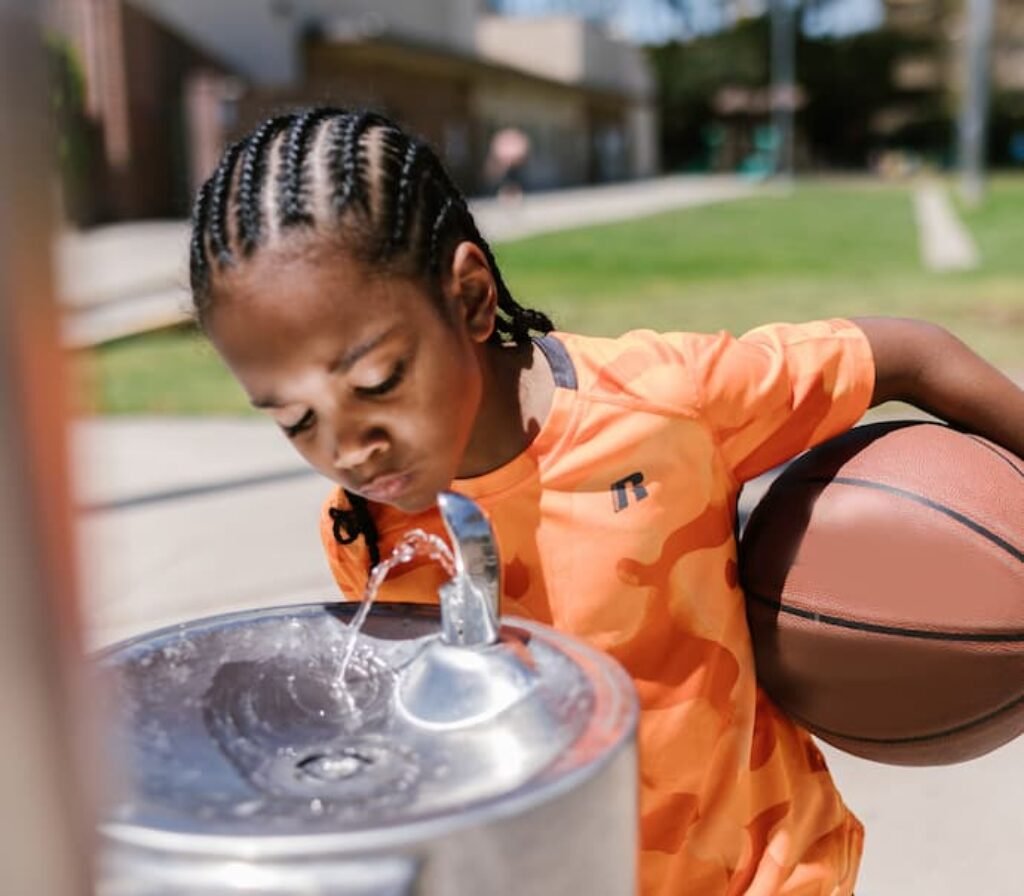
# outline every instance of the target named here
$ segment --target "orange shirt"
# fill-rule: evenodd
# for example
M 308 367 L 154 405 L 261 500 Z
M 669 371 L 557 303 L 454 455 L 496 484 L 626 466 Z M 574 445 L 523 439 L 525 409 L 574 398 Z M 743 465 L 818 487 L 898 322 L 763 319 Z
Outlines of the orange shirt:
M 548 418 L 527 450 L 496 471 L 452 485 L 484 506 L 496 531 L 503 568 L 502 613 L 535 619 L 590 642 L 618 659 L 632 676 L 640 697 L 641 883 L 643 894 L 838 896 L 851 893 L 862 847 L 863 829 L 841 800 L 811 736 L 784 717 L 757 686 L 742 593 L 737 583 L 735 511 L 739 484 L 853 425 L 868 407 L 875 377 L 870 347 L 861 331 L 845 320 L 761 327 L 742 337 L 637 331 L 612 340 L 557 333 L 537 341 L 553 366 L 557 386 Z M 326 506 L 344 506 L 340 490 L 326 504 L 320 527 L 332 569 L 347 598 L 360 598 L 369 562 L 363 539 L 343 548 L 334 542 Z M 380 600 L 434 601 L 443 576 L 436 564 L 425 563 L 397 570 L 380 591 Z M 412 526 L 443 534 L 436 510 L 410 517 L 391 507 L 374 507 L 383 557 Z

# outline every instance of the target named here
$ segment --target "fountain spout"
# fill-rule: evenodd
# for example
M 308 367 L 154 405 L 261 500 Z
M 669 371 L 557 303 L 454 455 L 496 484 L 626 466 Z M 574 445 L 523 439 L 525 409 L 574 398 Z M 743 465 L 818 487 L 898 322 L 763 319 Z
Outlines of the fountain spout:
M 438 506 L 452 545 L 456 575 L 439 588 L 443 642 L 453 646 L 484 647 L 497 642 L 499 631 L 500 567 L 496 543 L 491 525 L 479 507 L 469 498 L 453 492 L 443 492 L 438 495 Z

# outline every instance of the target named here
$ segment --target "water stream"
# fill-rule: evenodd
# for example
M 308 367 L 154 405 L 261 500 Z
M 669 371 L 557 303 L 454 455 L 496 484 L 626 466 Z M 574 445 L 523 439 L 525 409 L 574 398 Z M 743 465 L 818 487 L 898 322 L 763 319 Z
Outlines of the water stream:
M 439 562 L 449 578 L 455 575 L 454 559 L 448 545 L 439 537 L 419 529 L 408 531 L 394 548 L 390 556 L 372 569 L 364 592 L 361 606 L 349 626 L 347 646 L 340 665 L 339 679 L 341 688 L 345 688 L 345 676 L 358 642 L 359 634 L 378 592 L 384 581 L 394 568 L 413 561 L 417 556 L 426 556 L 430 559 Z

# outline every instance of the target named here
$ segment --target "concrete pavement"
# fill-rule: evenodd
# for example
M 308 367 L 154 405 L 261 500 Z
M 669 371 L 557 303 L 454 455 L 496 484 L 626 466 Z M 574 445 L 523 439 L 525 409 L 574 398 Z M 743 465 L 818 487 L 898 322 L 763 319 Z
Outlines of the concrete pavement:
M 235 609 L 334 597 L 335 589 L 320 551 L 317 529 L 319 505 L 328 487 L 301 463 L 283 437 L 266 421 L 219 419 L 182 420 L 128 418 L 84 421 L 75 428 L 75 459 L 80 498 L 80 559 L 89 642 L 94 648 L 162 625 Z
M 972 237 L 957 215 L 942 184 L 932 180 L 925 180 L 914 189 L 914 206 L 922 264 L 927 268 L 939 272 L 964 271 L 976 268 L 980 260 L 978 249 Z

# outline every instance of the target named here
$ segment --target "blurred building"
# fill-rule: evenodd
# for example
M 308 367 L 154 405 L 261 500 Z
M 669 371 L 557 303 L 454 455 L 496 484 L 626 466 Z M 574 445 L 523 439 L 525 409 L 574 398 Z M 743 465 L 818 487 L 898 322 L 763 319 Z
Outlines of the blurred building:
M 194 78 L 225 77 L 231 70 L 190 41 L 131 4 L 117 0 L 53 0 L 54 35 L 49 42 L 58 90 L 64 97 L 59 121 L 61 142 L 66 186 L 71 186 L 69 215 L 83 221 L 180 215 L 187 204 L 191 183 L 193 128 L 185 98 Z
M 648 176 L 658 169 L 653 77 L 641 49 L 613 38 L 595 24 L 569 17 L 507 18 L 487 14 L 483 0 L 381 0 L 353 3 L 342 0 L 54 0 L 54 20 L 84 84 L 81 123 L 90 143 L 87 163 L 91 196 L 79 217 L 94 221 L 184 214 L 192 188 L 211 171 L 223 145 L 268 113 L 295 104 L 367 105 L 386 111 L 436 146 L 462 188 L 473 194 L 489 188 L 484 171 L 489 140 L 502 127 L 515 126 L 528 133 L 532 150 L 522 177 L 528 190 Z

